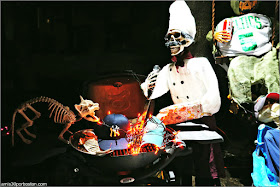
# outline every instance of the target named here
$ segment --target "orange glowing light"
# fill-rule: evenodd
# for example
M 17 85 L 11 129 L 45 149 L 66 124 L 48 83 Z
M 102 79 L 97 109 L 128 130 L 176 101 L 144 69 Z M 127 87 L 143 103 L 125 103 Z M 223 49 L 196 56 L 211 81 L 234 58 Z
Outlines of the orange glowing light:
M 157 154 L 159 150 L 159 147 L 156 147 L 156 150 L 154 154 Z
M 111 113 L 111 111 L 108 111 L 107 114 L 110 115 Z

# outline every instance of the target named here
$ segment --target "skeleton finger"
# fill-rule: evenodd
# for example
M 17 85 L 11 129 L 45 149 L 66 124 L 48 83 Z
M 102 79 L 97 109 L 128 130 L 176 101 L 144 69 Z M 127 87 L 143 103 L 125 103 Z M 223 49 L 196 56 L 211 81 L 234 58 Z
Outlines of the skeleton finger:
M 217 41 L 221 43 L 227 43 L 229 41 L 222 39 L 218 39 Z
M 149 79 L 158 75 L 160 73 L 158 72 L 152 72 L 148 75 L 147 79 Z
M 157 79 L 157 77 L 156 77 L 149 79 L 149 82 L 155 82 Z
M 155 84 L 150 84 L 148 88 L 149 89 L 151 89 L 155 87 Z

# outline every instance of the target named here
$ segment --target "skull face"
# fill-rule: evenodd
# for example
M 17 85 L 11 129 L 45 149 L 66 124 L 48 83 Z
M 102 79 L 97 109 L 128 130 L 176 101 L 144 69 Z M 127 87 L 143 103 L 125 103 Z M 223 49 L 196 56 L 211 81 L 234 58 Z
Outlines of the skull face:
M 82 96 L 80 96 L 81 100 L 81 102 L 78 106 L 76 103 L 75 108 L 78 111 L 80 116 L 85 119 L 89 121 L 96 122 L 100 121 L 98 120 L 100 119 L 96 116 L 95 115 L 95 111 L 100 109 L 98 103 L 94 103 L 93 101 L 89 100 L 84 100 Z
M 255 1 L 243 0 L 244 1 L 240 1 L 239 4 L 239 10 L 240 14 L 243 14 L 253 11 L 256 7 L 258 3 L 256 0 Z
M 172 30 L 168 31 L 167 36 L 166 34 L 165 39 L 166 41 L 165 46 L 170 48 L 171 56 L 173 56 L 177 55 L 183 51 L 185 47 L 187 47 L 193 42 L 193 38 L 188 34 L 179 30 L 174 29 L 170 29 Z

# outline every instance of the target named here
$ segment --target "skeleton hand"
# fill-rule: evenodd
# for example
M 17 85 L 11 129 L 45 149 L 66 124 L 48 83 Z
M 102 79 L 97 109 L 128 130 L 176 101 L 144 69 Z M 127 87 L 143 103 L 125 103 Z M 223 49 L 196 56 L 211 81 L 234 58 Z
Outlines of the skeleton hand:
M 231 39 L 231 34 L 226 31 L 221 31 L 219 32 L 215 32 L 214 37 L 214 39 L 218 41 L 218 42 L 225 43 L 229 42 Z
M 157 77 L 159 73 L 159 71 L 152 71 L 147 77 L 144 83 L 141 84 L 141 88 L 144 92 L 144 94 L 147 98 L 148 96 L 148 90 L 153 90 L 154 86 L 155 88 L 155 82 L 156 84 Z
M 148 80 L 148 89 L 152 90 L 155 86 L 155 83 L 157 79 L 157 77 L 159 73 L 158 71 L 152 71 L 148 76 L 146 80 L 147 82 Z

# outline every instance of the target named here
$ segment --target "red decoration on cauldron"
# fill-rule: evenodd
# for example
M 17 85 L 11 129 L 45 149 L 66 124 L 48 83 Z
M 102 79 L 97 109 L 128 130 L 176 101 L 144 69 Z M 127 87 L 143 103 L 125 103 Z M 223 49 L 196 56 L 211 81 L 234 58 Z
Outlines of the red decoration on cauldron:
M 139 113 L 144 113 L 144 107 L 146 99 L 140 87 L 139 83 L 135 80 L 133 76 L 129 75 L 116 75 L 114 76 L 106 77 L 92 82 L 87 85 L 87 97 L 95 102 L 99 103 L 100 110 L 96 111 L 96 115 L 102 119 L 107 115 L 109 110 L 113 115 L 113 113 L 118 114 L 123 114 L 129 119 L 137 118 Z M 145 76 L 138 75 L 138 79 L 145 81 Z M 154 108 L 154 101 L 150 108 L 150 113 L 152 113 Z

